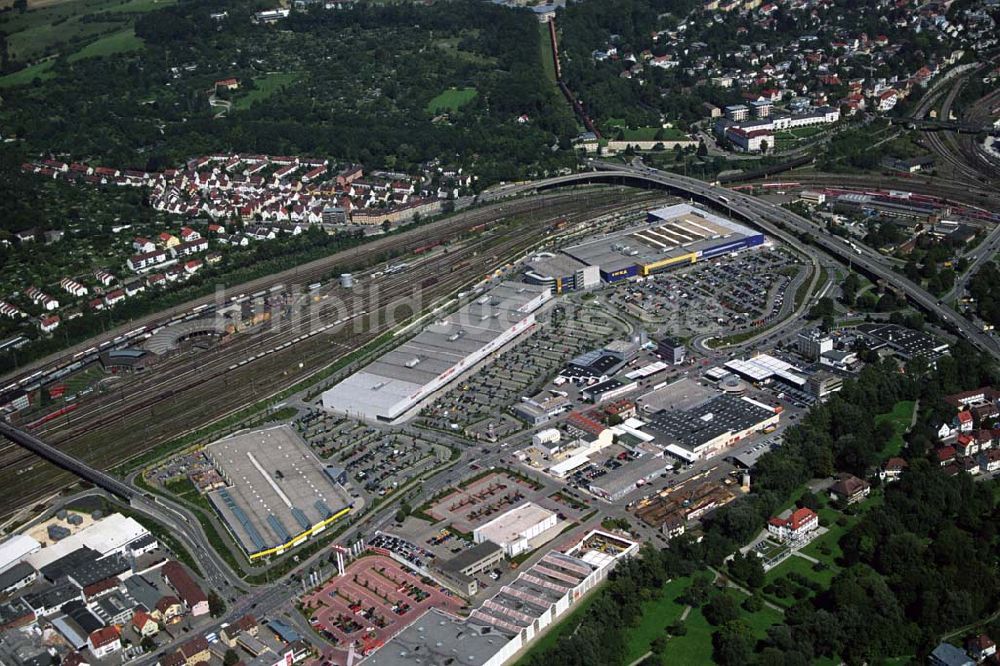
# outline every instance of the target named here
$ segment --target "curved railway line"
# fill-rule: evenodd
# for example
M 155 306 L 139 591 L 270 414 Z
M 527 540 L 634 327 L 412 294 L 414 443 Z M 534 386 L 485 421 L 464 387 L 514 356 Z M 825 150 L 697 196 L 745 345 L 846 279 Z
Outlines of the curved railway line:
M 254 335 L 236 335 L 232 341 L 191 356 L 179 355 L 146 373 L 123 380 L 122 386 L 85 402 L 80 408 L 45 424 L 36 431 L 44 440 L 100 468 L 119 464 L 296 384 L 394 327 L 382 310 L 373 318 L 376 309 L 363 302 L 359 307 L 364 326 L 356 331 L 352 325 L 337 331 L 319 329 L 345 317 L 344 312 L 323 312 L 310 319 L 307 326 L 282 326 Z M 505 227 L 488 227 L 484 235 L 467 239 L 412 261 L 404 273 L 373 278 L 371 270 L 364 272 L 362 283 L 376 284 L 384 303 L 407 296 L 415 285 L 425 284 L 425 303 L 446 297 L 482 277 L 498 265 L 517 258 L 536 245 L 553 222 L 561 220 L 578 223 L 646 202 L 649 197 L 611 194 L 605 191 L 586 193 L 572 192 L 545 207 L 530 207 L 532 219 Z M 29 468 L 37 459 L 17 447 L 0 448 L 1 506 L 11 512 L 66 485 L 70 477 L 55 470 Z M 482 217 L 477 215 L 464 228 L 477 226 Z M 503 210 L 526 211 L 507 202 Z M 335 285 L 333 295 L 342 296 L 347 293 Z M 410 250 L 421 246 L 416 240 L 407 244 Z
M 552 193 L 538 198 L 504 202 L 463 211 L 436 221 L 372 240 L 355 247 L 337 251 L 333 254 L 289 269 L 228 288 L 228 293 L 252 293 L 281 284 L 296 283 L 307 284 L 332 276 L 353 265 L 371 265 L 391 250 L 404 254 L 443 237 L 455 236 L 480 224 L 488 223 L 505 216 L 533 213 L 560 202 L 572 201 L 576 195 L 564 193 Z M 188 313 L 198 306 L 213 305 L 216 300 L 215 294 L 209 294 L 120 325 L 109 331 L 57 353 L 22 366 L 17 371 L 0 376 L 0 383 L 6 385 L 15 378 L 27 376 L 34 371 L 69 361 L 76 354 L 142 326 L 153 326 L 166 323 L 174 317 Z

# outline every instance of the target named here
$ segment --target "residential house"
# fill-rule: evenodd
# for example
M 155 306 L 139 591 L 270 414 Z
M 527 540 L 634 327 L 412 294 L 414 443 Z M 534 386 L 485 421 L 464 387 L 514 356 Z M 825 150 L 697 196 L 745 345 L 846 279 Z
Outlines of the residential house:
M 72 279 L 68 278 L 63 278 L 60 283 L 60 286 L 74 297 L 78 297 L 87 295 L 88 291 L 87 287 Z
M 963 410 L 956 415 L 954 425 L 960 433 L 966 433 L 971 432 L 974 428 L 974 419 L 971 411 Z
M 57 315 L 53 315 L 49 316 L 43 317 L 39 320 L 39 327 L 42 332 L 49 333 L 55 330 L 60 324 L 60 317 Z
M 140 254 L 144 254 L 154 252 L 156 249 L 156 245 L 149 239 L 142 237 L 136 237 L 133 241 L 132 246 L 135 251 Z
M 955 461 L 956 455 L 957 453 L 955 447 L 949 446 L 944 446 L 936 449 L 936 458 L 940 466 L 946 466 Z
M 156 604 L 154 609 L 151 609 L 151 614 L 165 624 L 172 624 L 181 620 L 183 616 L 184 609 L 179 598 L 173 595 L 169 595 L 161 598 Z
M 110 292 L 105 295 L 105 302 L 108 307 L 112 307 L 125 300 L 125 292 L 121 288 Z
M 87 643 L 89 648 L 96 658 L 101 659 L 121 649 L 121 642 L 119 630 L 116 626 L 109 626 L 92 632 L 88 637 Z
M 163 249 L 172 249 L 181 242 L 179 238 L 167 232 L 162 232 L 157 237 L 157 245 Z
M 211 655 L 209 649 L 209 644 L 204 636 L 198 636 L 183 644 L 178 650 L 184 658 L 184 662 L 185 666 L 194 666 L 197 664 L 210 661 Z
M 971 637 L 966 641 L 965 645 L 967 653 L 971 657 L 977 662 L 982 662 L 998 653 L 996 644 L 990 637 L 985 634 L 978 634 L 977 636 Z
M 992 449 L 979 455 L 980 472 L 987 473 L 991 474 L 1000 471 L 1000 449 Z
M 890 483 L 898 480 L 909 464 L 903 459 L 899 457 L 890 457 L 883 465 L 879 473 L 879 476 L 883 483 Z
M 209 606 L 207 597 L 203 590 L 198 586 L 184 567 L 178 561 L 170 560 L 162 567 L 163 577 L 179 596 L 194 617 L 209 613 Z
M 943 642 L 936 647 L 932 652 L 927 662 L 933 666 L 975 666 L 975 662 L 971 659 L 967 653 L 961 649 L 948 643 Z
M 143 610 L 137 610 L 133 616 L 131 621 L 131 625 L 137 634 L 144 638 L 155 636 L 159 631 L 159 626 L 153 617 L 147 612 Z
M 202 237 L 200 233 L 190 227 L 186 226 L 181 228 L 180 234 L 180 238 L 183 243 L 187 243 L 201 239 Z
M 870 484 L 863 480 L 851 474 L 843 473 L 838 476 L 838 480 L 830 487 L 830 494 L 832 499 L 843 502 L 849 505 L 862 501 L 869 496 L 871 489 Z

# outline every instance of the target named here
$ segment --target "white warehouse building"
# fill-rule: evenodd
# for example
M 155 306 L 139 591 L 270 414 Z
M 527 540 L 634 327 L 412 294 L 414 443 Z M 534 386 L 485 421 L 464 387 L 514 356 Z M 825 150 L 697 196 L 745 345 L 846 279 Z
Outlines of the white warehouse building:
M 429 325 L 413 338 L 323 393 L 322 400 L 326 409 L 370 420 L 395 421 L 467 370 L 535 325 L 534 311 L 551 298 L 550 288 L 505 281 L 450 315 Z
M 532 541 L 557 525 L 557 517 L 555 513 L 533 503 L 527 502 L 504 513 L 473 531 L 473 541 L 478 544 L 488 540 L 502 547 L 507 557 L 514 557 L 532 548 Z

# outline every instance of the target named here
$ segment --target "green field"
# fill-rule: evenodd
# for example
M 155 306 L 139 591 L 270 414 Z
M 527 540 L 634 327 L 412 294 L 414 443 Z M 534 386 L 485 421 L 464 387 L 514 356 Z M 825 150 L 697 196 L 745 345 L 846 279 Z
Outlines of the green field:
M 11 12 L 0 17 L 0 30 L 6 33 L 10 59 L 14 61 L 28 61 L 56 52 L 69 53 L 77 51 L 89 41 L 131 28 L 135 15 L 174 4 L 177 0 L 74 0 L 21 13 Z
M 675 128 L 647 127 L 641 127 L 635 128 L 627 127 L 623 121 L 616 119 L 612 119 L 604 123 L 609 139 L 614 140 L 637 141 L 670 141 L 689 140 L 688 136 L 683 132 Z M 619 139 L 619 130 L 621 134 L 621 139 Z
M 539 31 L 539 46 L 541 53 L 543 68 L 547 78 L 554 84 L 557 82 L 557 78 L 551 41 L 549 33 L 549 23 L 540 23 L 538 27 Z
M 260 77 L 253 79 L 255 88 L 232 101 L 234 108 L 242 110 L 250 108 L 254 103 L 265 100 L 286 86 L 295 83 L 300 76 L 300 72 L 272 72 Z
M 838 572 L 836 567 L 827 561 L 828 568 L 822 571 L 814 571 L 812 562 L 793 554 L 787 558 L 776 567 L 767 572 L 765 578 L 767 582 L 772 582 L 776 579 L 794 572 L 827 587 Z M 814 555 L 817 559 L 826 560 L 826 556 L 821 555 Z
M 690 579 L 684 578 L 670 581 L 663 587 L 659 597 L 643 604 L 643 613 L 638 625 L 629 632 L 627 639 L 627 651 L 623 663 L 630 663 L 640 657 L 647 652 L 653 639 L 664 635 L 664 630 L 678 620 L 683 612 L 684 606 L 676 601 L 676 597 L 684 591 L 690 584 Z
M 76 53 L 68 57 L 68 61 L 72 62 L 86 58 L 107 56 L 119 53 L 138 50 L 144 48 L 144 41 L 135 35 L 134 28 L 129 28 L 120 32 L 99 39 L 91 43 Z
M 10 87 L 29 84 L 36 78 L 42 81 L 53 78 L 56 74 L 50 71 L 55 62 L 54 60 L 48 60 L 13 73 L 0 77 L 0 88 Z
M 883 460 L 900 454 L 904 445 L 903 435 L 909 427 L 912 419 L 915 406 L 914 401 L 901 401 L 895 404 L 891 412 L 876 416 L 876 423 L 890 422 L 894 429 L 894 434 L 881 453 Z
M 478 91 L 473 88 L 452 88 L 441 93 L 428 102 L 427 107 L 427 111 L 432 114 L 437 114 L 448 111 L 456 111 L 476 98 Z
M 667 665 L 712 664 L 712 635 L 716 629 L 704 617 L 700 609 L 693 609 L 684 623 L 688 632 L 683 636 L 670 638 L 663 656 L 662 663 Z M 765 607 L 755 613 L 742 612 L 741 619 L 750 627 L 752 635 L 759 639 L 764 637 L 768 628 L 782 620 L 781 614 L 769 608 Z M 733 590 L 726 591 L 741 603 L 748 597 Z

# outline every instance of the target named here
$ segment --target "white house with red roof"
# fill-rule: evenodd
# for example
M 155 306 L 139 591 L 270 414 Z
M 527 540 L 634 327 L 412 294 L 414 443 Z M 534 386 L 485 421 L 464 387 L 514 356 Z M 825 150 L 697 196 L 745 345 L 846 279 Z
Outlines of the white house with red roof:
M 121 642 L 118 628 L 114 626 L 100 628 L 90 634 L 87 641 L 88 646 L 96 658 L 100 659 L 121 649 Z
M 806 507 L 795 509 L 788 517 L 772 517 L 768 522 L 767 530 L 781 541 L 800 542 L 807 539 L 809 535 L 819 527 L 818 516 L 814 511 Z
M 60 317 L 57 315 L 50 315 L 52 316 L 42 317 L 39 321 L 39 326 L 40 330 L 47 333 L 54 331 L 60 324 Z
M 956 427 L 960 433 L 970 433 L 974 428 L 974 421 L 973 414 L 969 411 L 964 410 L 959 412 L 956 417 Z

